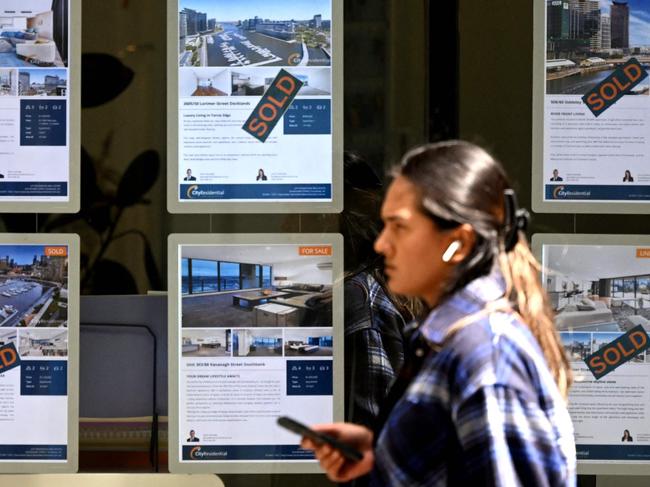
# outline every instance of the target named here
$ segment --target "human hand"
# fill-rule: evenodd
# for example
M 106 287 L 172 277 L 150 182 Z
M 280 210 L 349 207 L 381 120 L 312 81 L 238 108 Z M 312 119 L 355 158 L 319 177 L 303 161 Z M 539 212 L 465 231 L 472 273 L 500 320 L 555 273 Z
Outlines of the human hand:
M 372 446 L 373 438 L 373 433 L 365 427 L 349 423 L 334 423 L 310 426 L 316 431 L 330 436 L 357 449 L 363 454 L 363 458 L 357 462 L 346 459 L 339 450 L 325 443 L 317 443 L 310 439 L 303 437 L 301 444 L 302 448 L 313 450 L 317 459 L 330 480 L 337 482 L 346 482 L 366 474 L 371 471 L 374 464 L 374 454 Z

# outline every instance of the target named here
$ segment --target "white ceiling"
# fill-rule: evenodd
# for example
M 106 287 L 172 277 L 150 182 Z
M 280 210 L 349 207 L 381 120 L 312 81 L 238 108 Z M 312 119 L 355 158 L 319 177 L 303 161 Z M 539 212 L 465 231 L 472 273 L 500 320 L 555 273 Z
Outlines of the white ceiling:
M 317 329 L 311 328 L 313 329 L 285 329 L 285 341 L 302 341 L 306 342 L 309 337 L 317 337 L 332 336 L 333 332 L 332 328 L 325 328 Z
M 307 256 L 300 256 L 298 249 L 301 245 L 231 245 L 217 246 L 215 245 L 185 245 L 181 247 L 181 255 L 185 258 L 192 258 L 258 264 L 271 265 L 297 261 L 319 263 L 332 261 L 332 257 L 328 256 L 319 256 L 315 257 Z M 313 245 L 319 245 L 317 242 Z
M 225 342 L 226 333 L 226 329 L 214 329 L 198 330 L 194 329 L 190 330 L 184 329 L 183 328 L 182 333 L 183 338 L 187 338 L 196 339 L 200 338 L 203 339 L 212 339 L 214 338 L 222 340 Z
M 52 0 L 0 0 L 0 16 L 30 16 L 52 10 Z
M 650 258 L 636 258 L 636 252 L 637 246 L 615 246 L 609 245 L 605 246 L 591 245 L 546 245 L 543 250 L 543 265 L 547 269 L 575 279 L 592 281 L 605 278 L 646 274 L 650 274 Z
M 282 329 L 233 329 L 233 333 L 249 333 L 251 337 L 266 338 L 282 338 Z
M 16 337 L 16 331 L 15 329 L 11 329 L 3 330 L 0 329 L 0 340 L 11 338 L 9 337 L 14 338 Z
M 20 337 L 29 337 L 33 339 L 42 339 L 63 340 L 67 339 L 67 329 L 62 329 L 52 328 L 48 329 L 44 328 L 36 329 L 32 328 L 34 329 L 20 330 Z

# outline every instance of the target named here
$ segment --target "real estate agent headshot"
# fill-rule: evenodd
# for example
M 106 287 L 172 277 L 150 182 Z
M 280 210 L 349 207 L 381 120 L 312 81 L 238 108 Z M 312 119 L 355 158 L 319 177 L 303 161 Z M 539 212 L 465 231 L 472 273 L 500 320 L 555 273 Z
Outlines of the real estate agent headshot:
M 196 181 L 196 177 L 192 175 L 192 170 L 188 168 L 186 172 L 186 176 L 184 179 L 184 181 Z
M 187 442 L 200 442 L 200 440 L 199 438 L 195 436 L 195 431 L 190 429 L 189 436 L 186 441 Z
M 563 178 L 559 176 L 559 171 L 556 169 L 553 170 L 553 175 L 550 179 L 550 181 L 554 182 L 558 182 L 563 181 Z
M 265 181 L 268 179 L 264 172 L 264 171 L 261 167 L 258 171 L 257 178 L 256 176 L 256 181 Z
M 629 430 L 625 429 L 623 435 L 621 439 L 622 442 L 633 442 L 633 438 L 630 434 Z
M 623 181 L 624 182 L 634 182 L 634 179 L 631 174 L 630 170 L 625 170 Z

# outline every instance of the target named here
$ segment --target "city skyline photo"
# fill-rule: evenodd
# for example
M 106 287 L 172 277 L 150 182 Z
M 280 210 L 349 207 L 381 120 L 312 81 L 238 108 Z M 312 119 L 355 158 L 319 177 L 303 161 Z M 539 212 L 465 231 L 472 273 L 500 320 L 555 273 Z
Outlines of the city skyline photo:
M 634 47 L 650 47 L 650 3 L 646 0 L 628 0 L 628 4 L 630 11 L 629 23 L 630 25 L 630 45 Z M 600 0 L 600 4 L 601 14 L 611 15 L 611 10 L 612 0 Z
M 331 0 L 312 0 L 297 2 L 290 0 L 275 0 L 271 2 L 259 0 L 239 0 L 235 2 L 222 0 L 183 0 L 179 2 L 179 10 L 187 8 L 207 14 L 207 18 L 213 18 L 220 22 L 234 22 L 257 17 L 276 21 L 289 20 L 308 20 L 317 15 L 322 15 L 324 20 L 330 20 Z

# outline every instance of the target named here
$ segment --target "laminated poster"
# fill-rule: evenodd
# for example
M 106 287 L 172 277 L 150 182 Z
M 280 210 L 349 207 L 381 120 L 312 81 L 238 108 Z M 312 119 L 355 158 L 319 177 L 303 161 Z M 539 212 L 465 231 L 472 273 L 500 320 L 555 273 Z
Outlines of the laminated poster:
M 180 245 L 180 280 L 179 304 L 180 326 L 178 347 L 179 399 L 179 462 L 186 465 L 209 462 L 265 462 L 286 461 L 314 463 L 313 453 L 299 448 L 300 437 L 276 425 L 277 416 L 289 415 L 307 424 L 333 422 L 333 261 L 333 245 L 272 244 L 268 245 Z
M 556 325 L 572 367 L 575 381 L 569 395 L 569 409 L 575 430 L 578 460 L 648 462 L 650 458 L 650 353 L 646 332 L 650 332 L 650 247 L 631 245 L 571 245 L 543 245 L 544 282 L 556 315 Z
M 0 469 L 3 463 L 20 464 L 39 463 L 64 464 L 69 461 L 69 432 L 68 366 L 69 362 L 68 341 L 69 334 L 68 317 L 68 245 L 13 245 L 1 244 L 0 249 Z
M 65 203 L 70 201 L 70 111 L 70 18 L 71 0 L 3 0 L 0 4 L 0 203 L 55 202 Z
M 177 201 L 279 203 L 294 202 L 332 203 L 333 175 L 332 0 L 273 0 L 266 2 L 247 0 L 178 0 L 178 148 Z
M 650 80 L 647 75 L 650 65 L 650 3 L 646 0 L 602 0 L 598 1 L 546 0 L 545 75 L 543 163 L 543 202 L 553 202 L 568 206 L 572 203 L 646 203 L 650 201 Z M 629 63 L 636 63 L 638 67 L 629 68 Z

